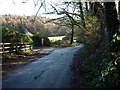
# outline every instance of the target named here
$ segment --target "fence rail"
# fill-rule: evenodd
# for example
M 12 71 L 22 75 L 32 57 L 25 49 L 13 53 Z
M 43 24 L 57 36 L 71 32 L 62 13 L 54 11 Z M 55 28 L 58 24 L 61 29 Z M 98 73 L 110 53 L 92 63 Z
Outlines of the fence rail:
M 24 50 L 31 50 L 32 49 L 32 45 L 29 43 L 0 43 L 0 54 L 5 53 L 18 52 Z

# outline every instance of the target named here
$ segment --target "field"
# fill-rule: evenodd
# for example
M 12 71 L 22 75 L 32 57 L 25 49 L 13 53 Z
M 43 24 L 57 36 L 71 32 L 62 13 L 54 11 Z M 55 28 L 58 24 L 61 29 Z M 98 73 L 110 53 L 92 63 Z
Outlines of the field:
M 54 37 L 48 37 L 51 42 L 55 42 L 56 41 L 61 40 L 66 36 L 56 36 Z

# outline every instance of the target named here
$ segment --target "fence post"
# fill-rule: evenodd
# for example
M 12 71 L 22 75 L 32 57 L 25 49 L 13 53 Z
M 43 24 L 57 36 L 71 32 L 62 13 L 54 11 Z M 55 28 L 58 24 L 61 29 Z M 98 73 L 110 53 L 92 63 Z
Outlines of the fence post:
M 43 47 L 44 41 L 43 37 L 41 40 L 42 45 Z
M 4 54 L 4 42 L 2 45 L 2 51 Z
M 18 54 L 18 43 L 15 43 L 16 50 L 16 54 Z
M 30 50 L 32 50 L 32 45 L 30 43 Z

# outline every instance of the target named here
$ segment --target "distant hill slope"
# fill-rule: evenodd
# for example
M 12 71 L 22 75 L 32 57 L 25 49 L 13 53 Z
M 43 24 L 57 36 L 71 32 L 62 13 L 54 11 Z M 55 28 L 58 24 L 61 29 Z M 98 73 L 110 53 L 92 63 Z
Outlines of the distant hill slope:
M 24 16 L 8 15 L 1 15 L 0 18 L 2 26 L 8 27 L 12 27 L 15 28 L 18 32 L 30 34 L 31 35 L 36 32 L 40 32 L 47 36 L 59 36 L 68 34 L 70 31 L 67 27 L 64 26 L 62 27 L 51 22 L 45 23 L 45 22 L 49 20 L 49 18 L 38 16 L 36 18 L 34 23 L 34 16 Z

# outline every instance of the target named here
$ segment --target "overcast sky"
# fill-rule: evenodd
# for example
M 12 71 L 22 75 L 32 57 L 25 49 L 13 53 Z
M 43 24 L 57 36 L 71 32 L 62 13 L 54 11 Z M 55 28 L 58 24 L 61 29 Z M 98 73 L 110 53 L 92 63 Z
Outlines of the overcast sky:
M 35 8 L 34 3 L 33 1 L 37 2 L 39 0 L 27 0 L 29 1 L 25 0 L 0 0 L 0 15 L 10 14 L 15 15 L 25 15 L 30 16 L 31 15 L 35 15 L 40 5 L 40 1 L 39 3 Z M 45 6 L 49 7 L 48 2 L 49 4 L 54 3 L 59 3 L 63 1 L 72 1 L 70 0 L 45 0 L 47 5 Z M 38 15 L 42 15 L 45 16 L 47 15 L 43 15 L 42 13 L 46 13 L 45 12 L 43 8 L 41 8 Z M 57 17 L 53 15 L 48 15 L 46 16 L 51 17 L 52 18 L 53 17 Z M 22 3 L 23 1 L 27 1 L 27 3 Z M 71 0 L 74 1 L 76 0 Z M 107 0 L 109 1 L 111 0 Z M 120 0 L 116 0 L 118 1 Z
M 33 0 L 29 0 L 26 2 L 28 3 L 22 3 L 23 1 L 27 1 L 25 0 L 0 0 L 0 15 L 10 14 L 15 15 L 25 15 L 30 16 L 31 15 L 35 15 L 40 5 L 40 1 L 39 3 L 36 8 L 35 6 Z M 48 6 L 49 8 L 48 3 L 53 3 L 63 1 L 61 0 L 45 0 L 47 4 L 47 8 Z M 41 8 L 39 12 L 39 16 L 40 15 L 45 12 L 43 8 Z M 39 1 L 38 0 L 34 0 L 35 2 Z

